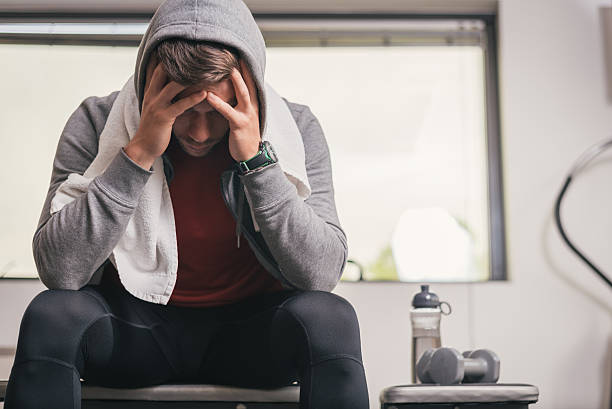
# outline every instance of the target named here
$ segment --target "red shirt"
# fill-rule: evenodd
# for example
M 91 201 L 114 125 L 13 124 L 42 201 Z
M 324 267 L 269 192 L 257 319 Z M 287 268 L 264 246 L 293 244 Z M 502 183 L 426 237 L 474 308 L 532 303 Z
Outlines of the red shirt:
M 243 235 L 240 241 L 240 248 L 237 249 L 236 224 L 221 195 L 220 177 L 223 171 L 228 169 L 235 162 L 230 154 L 226 138 L 213 147 L 205 157 L 193 157 L 184 152 L 174 140 L 170 145 L 167 152 L 173 165 L 174 175 L 170 185 L 170 191 L 175 219 L 179 262 L 176 282 L 168 304 L 187 307 L 203 307 L 228 304 L 253 295 L 282 290 L 282 284 L 261 266 Z M 110 270 L 115 269 L 109 262 Z M 118 276 L 113 281 L 118 282 Z

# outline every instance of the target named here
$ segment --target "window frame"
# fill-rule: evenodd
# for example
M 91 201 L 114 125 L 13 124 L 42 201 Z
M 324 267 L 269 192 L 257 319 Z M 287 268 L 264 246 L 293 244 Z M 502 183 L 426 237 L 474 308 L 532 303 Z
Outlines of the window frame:
M 437 21 L 444 22 L 462 20 L 477 20 L 483 23 L 481 44 L 484 56 L 485 102 L 489 215 L 489 242 L 490 258 L 489 279 L 484 282 L 508 280 L 503 190 L 503 168 L 501 150 L 501 131 L 499 109 L 499 94 L 497 32 L 497 16 L 493 14 L 355 14 L 340 13 L 336 14 L 299 13 L 252 13 L 266 38 L 266 23 L 280 23 L 290 29 L 285 29 L 285 33 L 290 33 L 292 24 L 298 21 L 336 21 L 361 23 L 375 21 Z M 143 35 L 130 32 L 107 32 L 82 34 L 76 33 L 8 33 L 0 30 L 0 44 L 44 44 L 75 45 L 138 46 Z M 133 13 L 83 13 L 45 12 L 23 13 L 0 12 L 0 24 L 9 23 L 103 23 L 120 25 L 125 24 L 148 24 L 153 14 Z M 0 277 L 2 280 L 40 279 L 37 277 Z M 363 282 L 387 282 L 413 284 L 400 281 L 388 281 L 368 280 Z

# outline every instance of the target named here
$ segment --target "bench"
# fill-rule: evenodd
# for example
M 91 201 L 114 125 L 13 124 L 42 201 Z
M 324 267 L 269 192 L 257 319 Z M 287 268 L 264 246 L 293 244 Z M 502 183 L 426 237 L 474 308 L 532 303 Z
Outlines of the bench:
M 299 385 L 293 385 L 275 389 L 251 389 L 217 385 L 195 384 L 165 384 L 155 386 L 133 389 L 109 388 L 94 386 L 82 385 L 82 409 L 151 409 L 155 408 L 174 409 L 190 409 L 194 408 L 213 409 L 299 409 Z M 3 402 L 6 390 L 7 381 L 3 379 L 0 383 L 0 402 Z

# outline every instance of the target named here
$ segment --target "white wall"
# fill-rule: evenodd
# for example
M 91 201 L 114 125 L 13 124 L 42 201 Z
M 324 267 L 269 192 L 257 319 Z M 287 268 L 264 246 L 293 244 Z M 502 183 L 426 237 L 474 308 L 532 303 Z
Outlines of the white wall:
M 502 359 L 501 382 L 531 383 L 539 387 L 541 395 L 537 408 L 604 408 L 609 401 L 612 366 L 612 292 L 565 248 L 552 223 L 552 208 L 565 174 L 577 156 L 593 143 L 612 135 L 612 103 L 607 96 L 607 76 L 604 61 L 604 47 L 599 7 L 611 5 L 605 0 L 500 0 L 500 82 L 506 215 L 510 280 L 506 282 L 471 285 L 436 285 L 432 289 L 454 306 L 454 313 L 443 321 L 443 344 L 461 349 L 487 347 L 497 352 Z M 378 408 L 378 394 L 385 386 L 409 383 L 410 336 L 408 312 L 412 295 L 417 291 L 417 285 L 376 283 L 364 284 L 342 284 L 335 291 L 353 302 L 360 320 L 364 360 L 370 390 L 371 408 Z M 574 181 L 564 203 L 563 216 L 569 234 L 608 274 L 612 276 L 612 231 L 610 175 L 612 171 L 612 155 L 608 154 Z M 28 301 L 42 288 L 38 282 L 0 281 L 0 346 L 15 344 L 21 315 Z M 0 360 L 0 379 L 9 374 Z
M 612 5 L 607 0 L 501 0 L 499 9 L 500 31 L 500 83 L 506 216 L 510 281 L 473 285 L 437 285 L 432 289 L 453 304 L 456 314 L 446 317 L 443 326 L 443 343 L 462 350 L 485 347 L 495 350 L 502 359 L 501 382 L 531 383 L 538 386 L 541 394 L 538 408 L 608 408 L 612 369 L 612 291 L 590 272 L 562 243 L 552 221 L 554 201 L 566 174 L 576 158 L 590 145 L 606 137 L 612 137 L 612 102 L 607 99 L 607 81 L 612 69 L 606 74 L 600 7 Z M 408 382 L 409 345 L 408 314 L 410 296 L 416 291 L 416 286 L 381 284 L 362 286 L 346 284 L 336 291 L 353 301 L 359 313 L 367 374 L 372 396 L 388 385 Z M 565 199 L 562 213 L 569 236 L 612 278 L 612 192 L 610 181 L 612 170 L 612 151 L 574 181 Z M 390 317 L 381 324 L 381 316 Z
M 566 173 L 577 156 L 593 143 L 612 135 L 612 105 L 607 99 L 602 27 L 599 8 L 611 3 L 599 0 L 501 0 L 500 5 L 500 82 L 506 216 L 510 282 L 473 285 L 437 285 L 432 289 L 453 304 L 456 313 L 444 319 L 443 343 L 461 349 L 488 347 L 497 352 L 502 359 L 501 382 L 535 383 L 541 391 L 540 408 L 603 408 L 609 405 L 612 344 L 612 292 L 570 253 L 562 243 L 552 222 L 553 205 Z M 361 321 L 365 362 L 371 394 L 378 393 L 384 386 L 408 382 L 409 335 L 408 324 L 409 299 L 417 287 L 385 284 L 366 286 L 344 285 L 337 291 L 355 303 Z M 612 155 L 607 154 L 607 161 L 600 161 L 573 182 L 563 206 L 563 217 L 570 236 L 612 277 L 612 229 L 610 176 L 612 172 Z M 381 325 L 382 315 L 391 317 Z

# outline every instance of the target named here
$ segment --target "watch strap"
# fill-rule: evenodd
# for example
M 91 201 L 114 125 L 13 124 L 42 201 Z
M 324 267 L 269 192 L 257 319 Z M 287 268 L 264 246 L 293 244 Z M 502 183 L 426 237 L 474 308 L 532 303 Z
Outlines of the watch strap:
M 259 149 L 256 155 L 248 160 L 242 161 L 238 161 L 236 165 L 240 174 L 244 174 L 248 172 L 268 165 L 276 162 L 276 160 L 271 156 L 266 148 L 266 144 L 262 141 L 260 141 Z

